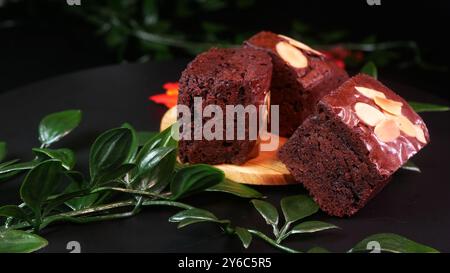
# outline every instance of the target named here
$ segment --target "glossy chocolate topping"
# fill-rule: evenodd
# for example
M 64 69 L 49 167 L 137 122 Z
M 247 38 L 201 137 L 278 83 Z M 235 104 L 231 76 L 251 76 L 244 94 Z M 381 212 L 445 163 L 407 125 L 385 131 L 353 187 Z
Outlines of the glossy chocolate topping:
M 309 89 L 320 83 L 333 68 L 325 64 L 324 60 L 325 60 L 324 56 L 319 52 L 297 41 L 285 36 L 266 31 L 262 31 L 255 35 L 245 42 L 246 45 L 255 48 L 262 49 L 269 52 L 272 56 L 276 56 L 281 58 L 279 53 L 276 48 L 278 43 L 283 42 L 288 43 L 305 56 L 307 60 L 307 67 L 299 68 L 291 67 L 297 75 L 298 81 L 305 90 Z
M 335 114 L 354 132 L 358 134 L 369 152 L 369 159 L 375 164 L 382 174 L 390 175 L 394 172 L 429 142 L 429 134 L 426 125 L 417 113 L 410 107 L 406 101 L 374 78 L 360 74 L 348 80 L 337 89 L 322 99 L 319 104 Z

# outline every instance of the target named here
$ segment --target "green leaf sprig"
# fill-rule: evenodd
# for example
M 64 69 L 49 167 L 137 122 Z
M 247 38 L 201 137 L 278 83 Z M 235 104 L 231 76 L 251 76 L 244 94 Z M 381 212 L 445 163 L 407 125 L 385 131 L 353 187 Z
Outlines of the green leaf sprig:
M 267 201 L 257 200 L 250 200 L 253 205 L 268 225 L 272 226 L 273 230 L 273 237 L 269 236 L 258 230 L 233 225 L 231 221 L 227 219 L 221 219 L 209 211 L 203 209 L 193 208 L 189 208 L 179 212 L 169 219 L 170 222 L 178 223 L 178 228 L 183 228 L 193 224 L 209 222 L 217 224 L 226 233 L 238 237 L 244 248 L 249 248 L 254 236 L 258 237 L 272 246 L 284 252 L 293 253 L 302 253 L 302 251 L 285 246 L 281 243 L 289 237 L 296 234 L 311 234 L 327 230 L 340 229 L 339 227 L 333 224 L 321 221 L 313 220 L 298 222 L 317 213 L 319 209 L 317 205 L 311 197 L 304 195 L 295 195 L 283 198 L 280 205 L 283 213 L 284 223 L 280 229 L 279 217 L 280 218 L 277 208 Z M 369 236 L 358 243 L 351 249 L 346 252 L 369 252 L 374 251 L 370 243 L 376 242 L 379 247 L 378 252 L 405 253 L 434 253 L 438 252 L 436 249 L 429 247 L 393 233 L 382 233 Z M 320 247 L 314 247 L 305 252 L 310 253 L 330 253 L 327 249 Z
M 81 121 L 81 110 L 70 110 L 48 115 L 40 122 L 39 133 L 40 147 L 31 149 L 36 157 L 30 162 L 21 162 L 14 160 L 0 163 L 0 181 L 10 180 L 22 172 L 27 172 L 20 188 L 20 196 L 23 203 L 16 205 L 5 205 L 0 208 L 0 217 L 5 217 L 6 221 L 0 228 L 0 252 L 29 252 L 38 250 L 48 243 L 37 235 L 43 229 L 56 222 L 64 222 L 85 223 L 130 217 L 139 213 L 144 206 L 169 206 L 185 209 L 195 209 L 181 200 L 187 196 L 209 191 L 219 191 L 247 198 L 258 198 L 262 196 L 258 191 L 225 179 L 223 171 L 208 165 L 182 165 L 176 164 L 177 143 L 172 136 L 171 127 L 160 133 L 138 132 L 129 124 L 106 131 L 95 140 L 90 150 L 89 163 L 89 176 L 74 169 L 76 160 L 75 153 L 68 148 L 54 149 L 49 147 L 58 141 L 75 129 Z M 6 157 L 6 143 L 0 142 L 0 160 Z

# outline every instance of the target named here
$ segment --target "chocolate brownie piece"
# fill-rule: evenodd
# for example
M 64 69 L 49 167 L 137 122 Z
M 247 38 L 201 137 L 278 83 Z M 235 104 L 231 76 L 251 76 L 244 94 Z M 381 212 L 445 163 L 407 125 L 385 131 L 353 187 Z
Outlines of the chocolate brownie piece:
M 187 67 L 183 72 L 180 81 L 180 87 L 178 99 L 179 104 L 188 106 L 194 113 L 194 97 L 203 99 L 201 111 L 209 105 L 217 105 L 226 113 L 226 105 L 241 105 L 245 107 L 249 105 L 260 106 L 268 103 L 269 90 L 272 73 L 272 66 L 271 59 L 267 53 L 259 50 L 248 48 L 220 49 L 214 48 L 197 56 Z M 203 136 L 202 140 L 194 140 L 194 131 L 202 129 L 193 122 L 181 124 L 183 130 L 183 126 L 191 126 L 191 140 L 183 139 L 179 140 L 179 157 L 182 162 L 218 164 L 224 163 L 241 164 L 259 153 L 259 140 L 250 139 L 249 132 L 249 115 L 245 117 L 245 140 L 226 140 L 226 116 L 223 120 L 223 140 L 206 140 Z M 234 136 L 237 136 L 236 128 L 237 122 L 235 115 L 234 120 Z M 203 125 L 212 118 L 204 117 L 202 121 Z
M 394 172 L 429 142 L 429 135 L 426 126 L 421 118 L 414 111 L 407 102 L 377 80 L 365 75 L 360 74 L 348 80 L 333 92 L 321 99 L 318 105 L 318 113 L 306 119 L 284 146 L 279 150 L 279 157 L 289 170 L 297 181 L 302 183 L 309 191 L 321 208 L 329 214 L 337 216 L 351 216 L 360 209 L 387 183 Z
M 269 53 L 272 58 L 273 66 L 273 72 L 271 88 L 271 103 L 280 106 L 280 135 L 288 137 L 294 132 L 303 121 L 307 117 L 316 110 L 317 102 L 324 96 L 336 88 L 345 81 L 348 77 L 347 73 L 342 69 L 338 67 L 321 53 L 300 42 L 288 37 L 270 32 L 264 31 L 255 35 L 245 42 L 246 47 L 256 48 L 264 50 Z

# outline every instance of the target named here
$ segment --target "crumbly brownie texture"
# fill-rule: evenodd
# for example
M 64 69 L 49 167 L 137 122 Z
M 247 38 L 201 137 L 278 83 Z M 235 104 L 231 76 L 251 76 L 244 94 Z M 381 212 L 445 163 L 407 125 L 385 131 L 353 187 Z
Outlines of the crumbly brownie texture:
M 245 42 L 246 47 L 256 48 L 264 50 L 269 53 L 272 58 L 273 66 L 273 74 L 271 88 L 271 103 L 280 106 L 280 136 L 289 137 L 308 116 L 315 112 L 317 103 L 320 99 L 343 83 L 348 77 L 347 73 L 342 69 L 338 67 L 321 53 L 300 42 L 288 37 L 270 32 L 264 31 L 255 35 Z
M 194 112 L 194 97 L 201 97 L 203 101 L 202 109 L 208 105 L 214 104 L 220 106 L 225 115 L 225 105 L 253 105 L 258 106 L 267 103 L 272 73 L 272 66 L 271 59 L 268 54 L 262 51 L 249 48 L 221 49 L 214 48 L 197 56 L 187 67 L 181 75 L 178 103 L 189 106 Z M 197 163 L 219 164 L 223 163 L 240 164 L 257 155 L 259 151 L 259 144 L 257 140 L 248 141 L 248 116 L 246 122 L 246 140 L 179 140 L 179 156 L 182 162 Z M 210 119 L 203 117 L 203 124 Z M 191 123 L 192 133 L 196 129 Z M 235 123 L 235 137 L 236 135 L 236 121 Z M 224 132 L 226 126 L 224 121 Z M 183 127 L 189 124 L 182 124 Z
M 392 174 L 430 141 L 428 131 L 423 121 L 403 99 L 375 79 L 365 75 L 357 75 L 347 81 L 339 88 L 323 98 L 318 105 L 318 113 L 309 117 L 295 132 L 285 145 L 279 150 L 279 158 L 286 165 L 297 181 L 301 182 L 308 189 L 322 209 L 331 215 L 340 216 L 351 216 L 366 204 L 389 180 Z

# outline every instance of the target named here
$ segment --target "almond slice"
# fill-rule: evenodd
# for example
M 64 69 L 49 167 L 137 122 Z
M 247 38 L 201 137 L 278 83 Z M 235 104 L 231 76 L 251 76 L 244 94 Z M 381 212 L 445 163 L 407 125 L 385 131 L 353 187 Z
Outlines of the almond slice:
M 377 105 L 384 110 L 390 113 L 395 115 L 400 116 L 402 115 L 402 107 L 403 103 L 392 100 L 386 98 L 378 97 L 374 97 L 374 100 Z
M 419 125 L 415 125 L 416 133 L 416 137 L 419 141 L 423 143 L 427 143 L 424 133 L 422 129 Z
M 290 44 L 286 42 L 278 42 L 276 45 L 276 50 L 280 57 L 290 65 L 295 68 L 304 68 L 308 66 L 308 61 L 307 59 L 301 51 L 294 47 Z
M 416 129 L 414 124 L 406 117 L 402 115 L 400 116 L 398 116 L 395 120 L 397 123 L 401 131 L 407 135 L 411 137 L 416 137 Z
M 378 139 L 384 142 L 391 142 L 395 140 L 396 138 L 400 136 L 400 130 L 396 122 L 392 119 L 387 119 L 382 121 L 375 127 L 374 132 Z
M 356 103 L 354 107 L 356 114 L 360 120 L 370 126 L 374 126 L 386 119 L 385 115 L 380 111 L 376 108 L 368 104 L 359 102 L 357 103 Z
M 388 119 L 392 119 L 397 122 L 397 124 L 402 132 L 411 137 L 416 137 L 416 129 L 414 124 L 406 117 L 402 115 L 401 116 L 397 116 L 387 112 L 383 111 L 383 113 Z
M 283 39 L 284 39 L 290 43 L 292 45 L 303 50 L 307 51 L 320 56 L 324 56 L 324 54 L 318 51 L 313 49 L 307 45 L 296 40 L 287 36 L 279 34 L 278 36 Z
M 358 92 L 367 97 L 371 99 L 373 99 L 376 97 L 378 97 L 385 98 L 385 97 L 384 93 L 375 90 L 370 88 L 358 86 L 355 86 L 355 88 Z

